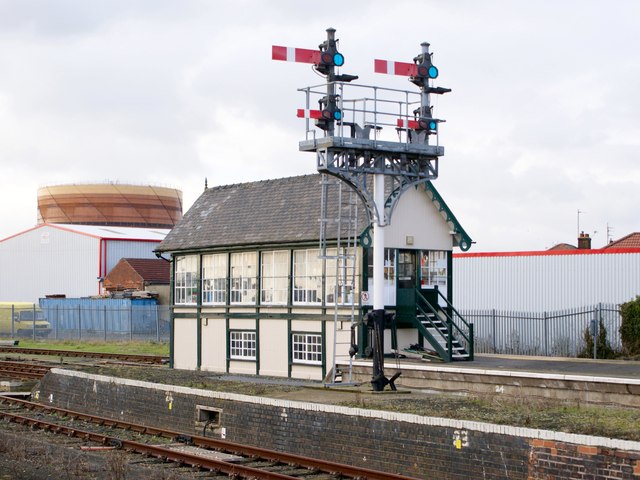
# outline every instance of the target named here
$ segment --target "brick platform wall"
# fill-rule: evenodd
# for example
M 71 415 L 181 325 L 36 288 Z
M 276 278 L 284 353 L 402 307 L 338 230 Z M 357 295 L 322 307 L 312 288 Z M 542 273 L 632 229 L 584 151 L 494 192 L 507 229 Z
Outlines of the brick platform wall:
M 424 417 L 414 415 L 272 399 L 140 382 L 54 369 L 41 382 L 34 394 L 44 403 L 150 425 L 170 428 L 181 432 L 202 434 L 203 423 L 196 424 L 197 404 L 220 412 L 219 425 L 207 431 L 207 435 L 278 450 L 422 478 L 465 479 L 475 478 L 512 479 L 610 478 L 615 479 L 640 478 L 640 443 L 472 422 Z

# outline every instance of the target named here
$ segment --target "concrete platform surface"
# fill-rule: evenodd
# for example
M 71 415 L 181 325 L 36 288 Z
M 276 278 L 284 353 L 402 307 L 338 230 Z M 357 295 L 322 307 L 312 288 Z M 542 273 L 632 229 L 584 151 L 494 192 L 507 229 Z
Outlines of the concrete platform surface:
M 636 361 L 616 360 L 601 360 L 553 357 L 539 357 L 492 355 L 483 354 L 475 356 L 475 360 L 470 362 L 439 363 L 433 362 L 415 362 L 420 364 L 436 366 L 447 368 L 458 368 L 488 370 L 495 370 L 572 375 L 581 375 L 595 377 L 606 377 L 640 379 L 640 362 Z M 387 359 L 384 365 L 393 366 L 395 362 Z M 407 360 L 403 358 L 402 363 Z

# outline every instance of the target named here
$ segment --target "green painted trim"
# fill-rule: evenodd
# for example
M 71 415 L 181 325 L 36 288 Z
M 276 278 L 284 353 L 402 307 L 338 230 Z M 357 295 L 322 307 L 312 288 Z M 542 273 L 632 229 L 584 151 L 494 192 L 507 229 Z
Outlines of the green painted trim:
M 452 225 L 452 230 L 455 232 L 454 237 L 456 240 L 458 245 L 463 252 L 469 250 L 473 242 L 471 238 L 463 228 L 453 213 L 430 181 L 424 182 L 425 190 L 431 194 L 431 200 L 438 209 L 445 214 L 446 221 Z
M 321 343 L 322 341 L 321 349 L 321 353 L 322 357 L 321 360 L 322 378 L 324 379 L 326 375 L 326 337 L 327 330 L 326 327 L 326 321 L 321 321 Z M 335 349 L 335 343 L 334 346 Z
M 261 266 L 262 256 L 263 250 L 257 250 L 256 255 L 256 259 L 257 263 L 255 271 L 256 269 L 255 286 L 256 284 L 255 299 L 254 304 L 257 306 L 261 305 Z
M 197 299 L 196 303 L 197 307 L 196 314 L 196 322 L 197 320 L 196 329 L 196 370 L 201 370 L 202 364 L 202 316 L 201 312 L 202 302 L 202 255 L 197 255 L 197 267 L 198 277 L 196 283 L 196 291 Z
M 260 356 L 261 358 L 260 351 L 260 323 L 259 319 L 256 319 L 255 323 L 256 341 L 256 375 L 260 375 Z
M 288 303 L 287 308 L 290 315 L 292 307 L 294 294 L 294 282 L 293 277 L 294 277 L 293 273 L 294 269 L 294 252 L 293 248 L 290 252 L 289 260 L 288 285 L 288 296 L 287 301 Z
M 173 369 L 174 367 L 175 345 L 174 347 L 175 339 L 175 314 L 174 309 L 170 308 L 170 326 L 169 333 L 170 337 L 169 342 L 169 368 Z M 173 255 L 171 256 L 170 273 L 170 295 L 169 299 L 170 305 L 173 305 L 175 300 L 175 294 L 174 290 L 175 282 L 175 277 L 174 273 L 175 267 L 175 263 Z
M 292 355 L 292 320 L 289 318 L 287 321 L 287 336 L 288 358 L 288 378 L 291 378 L 292 374 L 292 366 L 293 362 Z
M 453 251 L 447 251 L 447 298 L 452 305 L 453 303 Z
M 258 250 L 262 249 L 266 250 L 291 249 L 296 249 L 317 248 L 318 246 L 319 238 L 300 242 L 293 242 L 266 244 L 261 244 L 225 245 L 213 247 L 202 247 L 161 251 L 164 253 L 168 253 L 179 256 L 186 255 L 205 253 L 238 252 L 241 251 Z M 327 244 L 335 244 L 335 239 L 333 239 Z
M 230 369 L 230 331 L 229 318 L 225 318 L 226 344 L 226 373 L 229 373 Z

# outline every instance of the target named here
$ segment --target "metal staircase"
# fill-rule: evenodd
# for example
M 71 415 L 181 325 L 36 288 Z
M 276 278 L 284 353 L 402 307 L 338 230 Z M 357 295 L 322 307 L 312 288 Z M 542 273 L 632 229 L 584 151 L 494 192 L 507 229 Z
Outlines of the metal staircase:
M 356 310 L 358 305 L 357 292 L 357 269 L 358 211 L 359 199 L 354 190 L 338 178 L 322 173 L 321 180 L 320 257 L 325 259 L 327 275 L 334 267 L 335 281 L 333 296 L 333 345 L 332 360 L 329 371 L 324 381 L 325 386 L 352 384 L 353 358 L 356 352 Z M 348 369 L 343 369 L 346 363 Z M 342 369 L 337 368 L 338 363 Z
M 426 358 L 438 358 L 444 362 L 463 361 L 470 361 L 474 359 L 473 324 L 466 321 L 455 309 L 442 293 L 436 290 L 439 297 L 444 300 L 446 306 L 442 307 L 438 302 L 429 302 L 418 288 L 416 291 L 416 314 L 414 320 L 415 325 L 418 331 L 427 341 L 432 349 L 430 350 L 421 345 L 414 345 L 405 352 L 419 355 Z

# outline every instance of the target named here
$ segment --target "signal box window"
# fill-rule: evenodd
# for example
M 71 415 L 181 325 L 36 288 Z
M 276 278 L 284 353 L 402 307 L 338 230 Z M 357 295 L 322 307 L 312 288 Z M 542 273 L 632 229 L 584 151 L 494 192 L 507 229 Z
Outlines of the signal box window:
M 226 303 L 227 282 L 227 254 L 213 254 L 202 256 L 202 302 L 208 304 L 222 304 Z
M 256 360 L 256 331 L 229 331 L 230 349 L 230 359 L 247 360 Z
M 231 303 L 242 304 L 252 304 L 256 302 L 257 255 L 257 252 L 231 253 L 231 276 L 230 280 L 231 288 Z
M 198 263 L 196 255 L 176 257 L 175 264 L 175 289 L 174 293 L 175 297 L 175 304 L 197 304 L 197 265 Z
M 320 334 L 300 333 L 294 333 L 292 336 L 292 346 L 293 362 L 298 363 L 318 365 L 322 364 L 322 338 Z
M 283 250 L 278 251 L 270 251 L 262 252 L 261 257 L 261 303 L 266 304 L 286 304 L 288 300 L 289 266 L 289 251 Z

